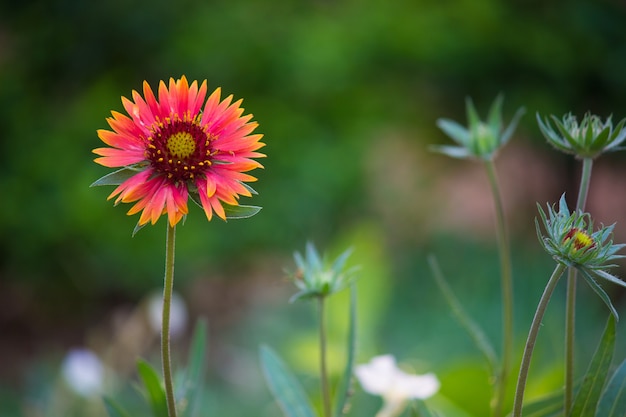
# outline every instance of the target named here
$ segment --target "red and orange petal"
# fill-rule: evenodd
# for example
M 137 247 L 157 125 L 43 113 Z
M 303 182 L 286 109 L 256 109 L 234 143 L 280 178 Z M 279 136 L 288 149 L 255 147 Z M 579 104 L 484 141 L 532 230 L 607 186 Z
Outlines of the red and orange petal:
M 266 156 L 258 151 L 264 145 L 261 134 L 251 134 L 259 124 L 251 121 L 252 115 L 243 116 L 242 99 L 232 103 L 232 95 L 221 100 L 221 89 L 217 88 L 205 101 L 207 90 L 206 80 L 199 85 L 195 80 L 190 86 L 184 76 L 178 80 L 170 79 L 168 85 L 161 81 L 155 94 L 147 82 L 143 82 L 143 96 L 137 91 L 132 90 L 132 100 L 122 96 L 122 103 L 129 116 L 114 111 L 107 121 L 112 130 L 98 130 L 98 136 L 108 147 L 95 149 L 96 162 L 107 167 L 125 167 L 140 164 L 145 168 L 119 185 L 108 198 L 117 197 L 116 202 L 135 203 L 129 211 L 129 215 L 141 212 L 139 224 L 155 223 L 161 215 L 167 214 L 171 225 L 176 224 L 188 211 L 189 185 L 197 188 L 203 208 L 209 221 L 214 213 L 225 220 L 226 216 L 222 203 L 237 205 L 239 196 L 251 196 L 250 190 L 242 183 L 256 181 L 255 177 L 243 173 L 263 166 L 254 159 Z M 176 122 L 187 126 L 196 125 L 194 140 L 207 140 L 207 145 L 192 147 L 208 153 L 182 156 L 186 160 L 176 162 L 194 170 L 192 176 L 181 170 L 174 174 L 175 162 L 169 159 L 156 161 L 156 151 L 149 149 L 154 140 L 160 140 L 161 149 L 166 152 L 172 130 L 162 130 Z M 204 158 L 209 158 L 212 163 L 206 164 Z M 182 157 L 174 153 L 175 159 Z

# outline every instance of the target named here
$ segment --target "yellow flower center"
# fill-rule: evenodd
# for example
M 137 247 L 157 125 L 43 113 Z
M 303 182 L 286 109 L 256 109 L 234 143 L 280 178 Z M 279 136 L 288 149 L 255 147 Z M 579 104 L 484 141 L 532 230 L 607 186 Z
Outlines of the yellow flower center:
M 563 241 L 565 243 L 574 238 L 573 245 L 574 250 L 586 249 L 590 249 L 594 247 L 595 243 L 593 239 L 584 231 L 576 228 L 573 228 L 568 232 Z
M 167 139 L 166 145 L 168 149 L 172 156 L 183 159 L 187 158 L 193 154 L 196 148 L 196 144 L 194 138 L 190 133 L 186 132 L 176 132 Z

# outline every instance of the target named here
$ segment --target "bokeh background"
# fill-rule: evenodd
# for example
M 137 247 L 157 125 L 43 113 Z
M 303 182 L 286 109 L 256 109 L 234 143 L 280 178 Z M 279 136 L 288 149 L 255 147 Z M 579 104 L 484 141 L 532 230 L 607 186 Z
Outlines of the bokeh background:
M 497 161 L 513 243 L 516 314 L 516 345 L 518 358 L 537 301 L 553 266 L 536 242 L 533 220 L 537 203 L 555 202 L 563 192 L 575 199 L 580 163 L 547 147 L 536 125 L 535 114 L 593 113 L 626 117 L 626 7 L 622 1 L 375 0 L 243 0 L 121 1 L 33 0 L 0 3 L 0 416 L 104 416 L 101 395 L 104 391 L 143 416 L 139 394 L 127 386 L 136 379 L 134 361 L 141 356 L 158 366 L 158 336 L 148 325 L 149 296 L 162 290 L 165 222 L 130 236 L 137 219 L 105 199 L 111 190 L 88 186 L 108 170 L 93 163 L 91 149 L 100 146 L 96 133 L 112 110 L 122 111 L 120 99 L 147 82 L 187 75 L 242 99 L 265 135 L 265 169 L 257 171 L 259 195 L 248 203 L 265 207 L 256 218 L 210 224 L 195 206 L 177 235 L 176 289 L 187 311 L 186 325 L 174 342 L 176 368 L 184 363 L 192 327 L 200 316 L 209 322 L 209 348 L 201 415 L 276 416 L 280 414 L 263 381 L 257 358 L 259 345 L 269 344 L 285 358 L 314 398 L 317 391 L 316 318 L 314 304 L 287 302 L 294 290 L 284 271 L 293 267 L 292 253 L 311 241 L 332 256 L 353 246 L 352 264 L 361 266 L 359 285 L 359 364 L 376 354 L 391 353 L 415 372 L 437 372 L 443 389 L 434 401 L 453 415 L 487 415 L 489 383 L 484 363 L 436 289 L 425 259 L 433 253 L 466 307 L 499 348 L 500 315 L 497 253 L 494 240 L 492 203 L 484 170 L 476 163 L 450 160 L 429 152 L 427 145 L 449 141 L 434 125 L 440 116 L 465 122 L 464 99 L 471 95 L 483 116 L 497 94 L 504 93 L 506 120 L 522 105 L 527 109 L 515 136 Z M 589 208 L 599 222 L 617 223 L 617 240 L 626 241 L 624 154 L 605 155 L 595 164 Z M 562 385 L 563 284 L 550 305 L 531 371 L 529 397 Z M 77 393 L 63 377 L 64 357 L 75 348 L 88 348 L 99 356 L 107 370 L 101 392 Z M 580 288 L 577 372 L 582 375 L 608 312 L 586 287 Z M 348 299 L 344 293 L 331 302 L 330 331 L 331 367 L 336 376 L 342 367 Z M 373 415 L 381 402 L 355 386 L 352 416 Z M 607 286 L 622 313 L 624 292 Z M 622 350 L 625 330 L 619 325 Z

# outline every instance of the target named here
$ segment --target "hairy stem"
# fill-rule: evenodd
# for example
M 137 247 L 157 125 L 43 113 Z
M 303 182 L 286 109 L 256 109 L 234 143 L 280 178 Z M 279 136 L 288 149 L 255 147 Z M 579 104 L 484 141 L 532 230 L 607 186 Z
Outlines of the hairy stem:
M 564 405 L 565 415 L 569 415 L 573 399 L 574 371 L 575 317 L 577 270 L 570 267 L 568 271 L 567 282 L 566 311 L 565 336 L 565 378 Z M 592 158 L 584 158 L 576 208 L 577 213 L 585 210 L 593 163 Z
M 170 308 L 173 289 L 174 269 L 175 239 L 175 226 L 168 225 L 166 243 L 166 249 L 165 272 L 163 297 L 162 320 L 161 345 L 162 364 L 167 404 L 169 417 L 176 417 L 176 407 L 173 387 L 170 354 Z
M 553 272 L 545 288 L 536 310 L 529 332 L 523 355 L 516 389 L 514 402 L 513 417 L 521 417 L 524 393 L 531 360 L 535 344 L 544 314 L 555 287 L 567 266 L 559 263 Z
M 327 370 L 326 349 L 326 337 L 325 314 L 325 300 L 324 296 L 318 297 L 319 303 L 319 326 L 320 348 L 320 376 L 324 415 L 326 417 L 331 417 L 331 404 Z
M 497 382 L 493 410 L 494 417 L 501 417 L 503 405 L 506 395 L 508 378 L 510 370 L 511 355 L 513 346 L 513 300 L 512 269 L 509 243 L 504 212 L 495 167 L 493 160 L 490 160 L 485 163 L 492 191 L 496 212 L 496 229 L 501 270 L 501 286 L 503 317 L 503 323 L 502 360 Z

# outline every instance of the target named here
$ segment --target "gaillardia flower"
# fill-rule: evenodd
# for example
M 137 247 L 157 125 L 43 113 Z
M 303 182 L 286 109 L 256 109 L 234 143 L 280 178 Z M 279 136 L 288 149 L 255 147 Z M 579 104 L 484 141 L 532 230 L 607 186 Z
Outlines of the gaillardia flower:
M 626 288 L 626 283 L 605 270 L 616 266 L 609 262 L 625 257 L 616 253 L 626 246 L 625 244 L 613 244 L 613 233 L 614 225 L 602 227 L 594 232 L 593 222 L 589 213 L 577 212 L 570 213 L 565 200 L 565 195 L 562 195 L 558 205 L 558 212 L 554 206 L 547 206 L 547 214 L 538 204 L 538 209 L 545 234 L 541 231 L 539 220 L 535 219 L 537 233 L 540 242 L 544 249 L 560 264 L 578 269 L 586 281 L 607 305 L 616 318 L 617 314 L 608 296 L 595 280 L 599 278 Z
M 455 142 L 457 146 L 442 145 L 432 146 L 431 149 L 454 158 L 466 159 L 475 158 L 488 161 L 494 159 L 497 151 L 509 141 L 517 125 L 520 118 L 526 111 L 522 108 L 518 109 L 509 125 L 505 128 L 502 118 L 503 95 L 499 95 L 494 101 L 491 107 L 486 121 L 481 120 L 471 99 L 466 98 L 466 108 L 468 124 L 467 128 L 454 121 L 447 119 L 437 119 L 437 126 Z
M 586 113 L 580 123 L 575 116 L 570 113 L 563 116 L 561 121 L 554 114 L 544 120 L 538 114 L 536 115 L 539 127 L 543 135 L 552 146 L 565 153 L 572 154 L 579 158 L 595 158 L 604 152 L 615 151 L 624 149 L 621 145 L 626 139 L 626 118 L 622 120 L 614 127 L 610 116 L 603 122 L 599 116 Z M 552 120 L 555 127 L 551 125 Z
M 306 246 L 306 250 L 304 256 L 297 252 L 293 255 L 298 269 L 292 275 L 295 284 L 300 290 L 290 298 L 290 303 L 299 299 L 307 299 L 317 297 L 325 297 L 340 291 L 350 285 L 356 279 L 355 274 L 357 267 L 345 268 L 348 258 L 352 251 L 348 249 L 331 262 L 326 259 L 326 257 L 321 257 L 313 244 L 309 242 Z
M 98 136 L 109 147 L 97 148 L 93 152 L 100 156 L 94 161 L 102 166 L 123 168 L 101 178 L 92 185 L 118 185 L 108 199 L 116 197 L 115 203 L 135 203 L 127 213 L 131 215 L 141 212 L 137 227 L 150 223 L 155 224 L 161 215 L 167 214 L 170 226 L 176 225 L 188 212 L 189 197 L 202 207 L 208 219 L 212 219 L 213 213 L 225 220 L 231 210 L 243 218 L 255 214 L 259 208 L 239 205 L 239 196 L 251 196 L 255 191 L 245 183 L 257 180 L 246 172 L 263 166 L 254 159 L 264 157 L 258 150 L 263 146 L 261 134 L 251 134 L 259 124 L 251 121 L 252 114 L 243 116 L 242 100 L 232 103 L 232 95 L 221 101 L 221 89 L 217 89 L 205 100 L 207 93 L 207 80 L 200 85 L 195 81 L 190 85 L 184 76 L 177 80 L 170 78 L 168 87 L 162 80 L 158 88 L 158 100 L 147 82 L 143 83 L 143 97 L 136 91 L 132 91 L 132 100 L 122 97 L 122 103 L 129 116 L 113 111 L 107 122 L 112 130 L 98 129 Z

